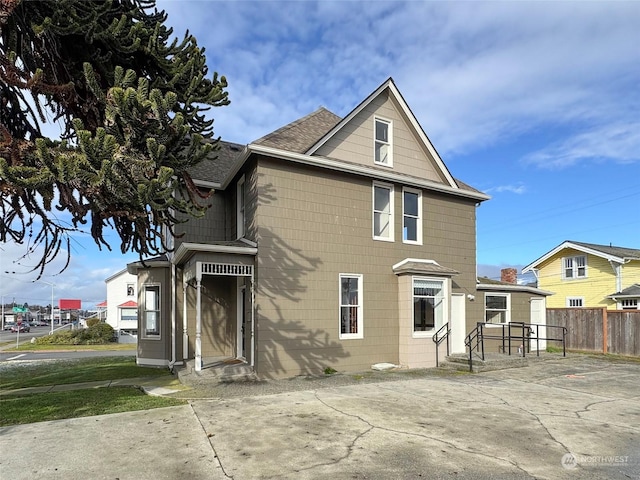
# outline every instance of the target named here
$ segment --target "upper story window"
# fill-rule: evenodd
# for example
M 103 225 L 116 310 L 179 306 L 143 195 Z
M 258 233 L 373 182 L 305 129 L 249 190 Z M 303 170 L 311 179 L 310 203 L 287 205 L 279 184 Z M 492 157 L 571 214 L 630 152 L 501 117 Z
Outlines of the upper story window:
M 373 183 L 373 238 L 377 240 L 394 241 L 393 216 L 394 205 L 393 204 L 394 190 L 392 185 L 379 183 Z
M 510 294 L 493 294 L 485 294 L 485 323 L 502 324 L 510 322 Z
M 128 283 L 126 288 L 127 296 L 135 296 L 135 287 L 133 283 Z
M 374 119 L 375 127 L 374 125 L 375 135 L 375 149 L 374 160 L 375 164 L 391 167 L 393 165 L 392 150 L 392 144 L 391 140 L 392 136 L 392 122 L 378 118 Z
M 339 337 L 342 339 L 358 339 L 363 338 L 363 317 L 362 274 L 340 274 L 340 333 Z
M 421 213 L 422 209 L 422 191 L 405 188 L 403 191 L 403 242 L 405 243 L 422 244 L 422 217 Z
M 582 255 L 583 256 L 567 257 L 563 257 L 563 279 L 587 278 L 587 261 L 586 256 Z
M 236 197 L 237 209 L 237 238 L 242 238 L 245 234 L 246 225 L 245 204 L 245 177 L 244 175 L 238 180 L 237 187 Z

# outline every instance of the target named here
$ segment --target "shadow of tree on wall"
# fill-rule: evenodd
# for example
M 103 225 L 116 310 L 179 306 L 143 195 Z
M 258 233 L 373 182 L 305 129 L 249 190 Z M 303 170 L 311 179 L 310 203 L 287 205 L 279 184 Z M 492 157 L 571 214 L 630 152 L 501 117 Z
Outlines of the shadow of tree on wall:
M 318 328 L 311 328 L 305 323 L 306 319 L 318 320 L 315 316 L 306 314 L 313 306 L 312 304 L 300 305 L 309 289 L 308 284 L 310 274 L 322 267 L 322 261 L 290 243 L 270 229 L 263 226 L 260 229 L 256 286 L 256 300 L 263 303 L 256 305 L 256 363 L 259 374 L 266 377 L 284 376 L 298 374 L 321 374 L 326 367 L 335 365 L 338 360 L 349 356 L 340 343 L 332 340 L 328 331 Z M 265 204 L 277 201 L 272 184 L 261 187 L 259 201 Z M 295 308 L 287 308 L 287 305 L 298 304 Z M 296 367 L 292 367 L 291 362 L 296 363 Z M 338 323 L 337 318 L 335 324 L 337 329 Z

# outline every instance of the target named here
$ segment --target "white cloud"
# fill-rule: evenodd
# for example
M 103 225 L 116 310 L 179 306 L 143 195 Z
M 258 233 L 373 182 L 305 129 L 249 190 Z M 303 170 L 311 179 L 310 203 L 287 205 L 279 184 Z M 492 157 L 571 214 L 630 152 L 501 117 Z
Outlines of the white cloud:
M 526 186 L 520 183 L 515 185 L 502 185 L 485 189 L 485 193 L 493 193 L 491 192 L 499 193 L 508 192 L 518 194 L 524 194 L 527 190 Z

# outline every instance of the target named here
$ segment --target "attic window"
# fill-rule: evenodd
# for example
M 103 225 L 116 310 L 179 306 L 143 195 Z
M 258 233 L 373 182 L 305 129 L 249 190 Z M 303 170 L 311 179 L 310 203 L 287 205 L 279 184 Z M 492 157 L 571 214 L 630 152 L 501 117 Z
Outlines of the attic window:
M 375 164 L 391 167 L 392 165 L 392 145 L 391 141 L 392 125 L 391 121 L 384 120 L 379 118 L 374 118 L 375 139 L 374 160 Z

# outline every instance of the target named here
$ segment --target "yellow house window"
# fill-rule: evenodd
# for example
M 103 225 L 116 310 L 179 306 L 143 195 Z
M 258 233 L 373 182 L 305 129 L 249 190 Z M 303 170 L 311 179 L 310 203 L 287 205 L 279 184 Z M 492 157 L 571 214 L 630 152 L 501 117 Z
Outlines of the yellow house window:
M 586 256 L 575 256 L 573 257 L 567 257 L 563 258 L 563 279 L 587 278 L 587 263 Z

